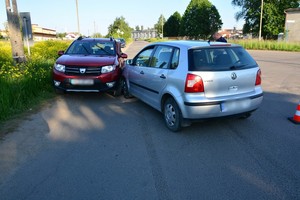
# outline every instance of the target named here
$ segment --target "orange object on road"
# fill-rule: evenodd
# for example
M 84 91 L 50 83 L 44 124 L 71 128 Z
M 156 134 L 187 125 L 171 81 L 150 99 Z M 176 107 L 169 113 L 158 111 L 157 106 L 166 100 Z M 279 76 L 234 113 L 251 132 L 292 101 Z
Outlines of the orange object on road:
M 287 118 L 289 119 L 289 120 L 296 124 L 300 124 L 300 101 L 299 103 L 296 110 L 294 117 Z

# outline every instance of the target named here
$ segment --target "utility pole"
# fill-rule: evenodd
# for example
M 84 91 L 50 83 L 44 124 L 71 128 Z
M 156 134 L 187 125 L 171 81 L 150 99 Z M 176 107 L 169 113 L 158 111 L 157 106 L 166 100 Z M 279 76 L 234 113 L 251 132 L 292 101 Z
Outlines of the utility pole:
M 261 0 L 261 6 L 260 19 L 259 34 L 259 41 L 261 41 L 262 37 L 261 38 L 262 30 L 262 26 L 263 12 L 263 8 L 264 2 L 265 1 Z
M 76 8 L 77 22 L 78 34 L 81 35 L 80 32 L 80 27 L 79 20 L 78 7 L 78 0 L 76 0 Z
M 5 0 L 6 4 L 6 8 L 8 24 L 9 35 L 11 44 L 12 52 L 13 59 L 15 63 L 20 63 L 25 61 L 24 46 L 20 27 L 19 15 L 17 7 L 17 3 L 16 0 Z

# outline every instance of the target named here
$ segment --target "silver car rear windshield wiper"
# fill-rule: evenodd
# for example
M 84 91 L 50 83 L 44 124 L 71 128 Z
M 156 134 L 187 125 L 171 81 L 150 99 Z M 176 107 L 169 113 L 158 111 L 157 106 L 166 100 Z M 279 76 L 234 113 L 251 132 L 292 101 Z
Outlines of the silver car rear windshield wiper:
M 230 68 L 230 70 L 235 70 L 240 69 L 248 65 L 249 64 L 244 64 L 240 65 L 232 65 Z
M 240 60 L 238 60 L 229 68 L 232 70 L 234 70 L 242 68 L 248 65 L 249 64 L 242 64 Z

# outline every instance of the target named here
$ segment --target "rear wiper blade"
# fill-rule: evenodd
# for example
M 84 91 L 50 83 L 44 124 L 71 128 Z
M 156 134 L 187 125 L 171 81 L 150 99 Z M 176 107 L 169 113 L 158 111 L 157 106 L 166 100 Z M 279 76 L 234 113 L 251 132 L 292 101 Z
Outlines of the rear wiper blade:
M 230 70 L 234 70 L 242 68 L 248 65 L 246 64 L 242 64 L 244 65 L 234 65 L 230 67 Z

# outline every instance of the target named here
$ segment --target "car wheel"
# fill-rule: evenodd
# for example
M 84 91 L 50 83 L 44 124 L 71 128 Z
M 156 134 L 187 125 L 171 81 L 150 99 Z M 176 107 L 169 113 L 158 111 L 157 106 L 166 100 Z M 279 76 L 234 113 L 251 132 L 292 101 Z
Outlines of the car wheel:
M 122 77 L 118 82 L 116 87 L 114 91 L 113 92 L 113 96 L 115 96 L 116 97 L 121 95 L 122 94 L 123 86 L 123 82 Z
M 174 132 L 180 131 L 182 127 L 181 125 L 182 119 L 182 115 L 180 110 L 177 104 L 173 98 L 169 98 L 165 101 L 164 106 L 163 113 L 164 115 L 165 123 L 168 129 Z
M 127 98 L 131 98 L 134 97 L 130 94 L 127 83 L 125 78 L 123 78 L 122 80 L 123 84 L 122 82 L 123 90 L 123 94 L 124 98 L 129 99 Z

